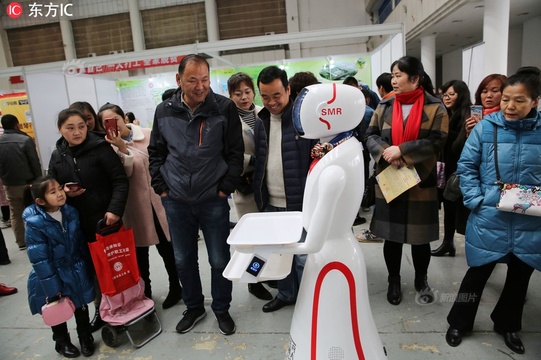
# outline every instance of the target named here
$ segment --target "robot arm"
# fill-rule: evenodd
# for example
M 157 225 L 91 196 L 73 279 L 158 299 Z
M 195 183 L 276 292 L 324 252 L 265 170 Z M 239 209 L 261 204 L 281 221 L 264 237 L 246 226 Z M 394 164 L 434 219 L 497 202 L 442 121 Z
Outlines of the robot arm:
M 324 242 L 328 237 L 330 228 L 334 217 L 338 202 L 347 182 L 345 170 L 338 166 L 334 165 L 323 170 L 317 181 L 318 189 L 317 200 L 313 214 L 309 222 L 306 239 L 304 243 L 287 244 L 283 245 L 279 252 L 285 254 L 289 253 L 298 254 L 302 254 L 317 253 L 323 248 Z

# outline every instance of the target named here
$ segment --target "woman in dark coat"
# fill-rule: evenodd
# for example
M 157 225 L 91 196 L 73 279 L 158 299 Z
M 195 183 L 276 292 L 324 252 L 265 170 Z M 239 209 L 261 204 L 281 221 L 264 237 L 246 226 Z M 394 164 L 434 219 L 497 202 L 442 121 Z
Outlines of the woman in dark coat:
M 436 162 L 446 140 L 448 129 L 448 115 L 440 100 L 434 97 L 432 84 L 420 61 L 414 57 L 406 56 L 393 63 L 391 67 L 393 88 L 395 92 L 395 97 L 383 100 L 376 109 L 366 134 L 368 148 L 376 163 L 377 175 L 389 166 L 407 166 L 415 168 L 420 178 L 421 182 L 387 203 L 377 183 L 375 208 L 370 227 L 371 232 L 378 237 L 385 239 L 384 248 L 384 256 L 389 275 L 388 279 L 389 283 L 387 299 L 392 305 L 398 305 L 402 298 L 400 272 L 403 243 L 411 244 L 412 257 L 415 270 L 415 279 L 414 284 L 422 303 L 434 302 L 434 296 L 427 282 L 427 272 L 431 255 L 430 242 L 439 239 L 439 224 L 436 173 Z
M 447 139 L 439 160 L 445 163 L 445 180 L 447 181 L 450 175 L 456 171 L 458 162 L 464 143 L 464 141 L 457 140 L 463 144 L 460 146 L 455 144 L 462 129 L 465 129 L 465 122 L 470 116 L 471 96 L 467 84 L 460 80 L 452 80 L 442 85 L 442 94 L 443 103 L 447 110 L 449 117 L 449 129 Z M 440 246 L 431 252 L 432 256 L 442 256 L 448 253 L 450 256 L 454 256 L 456 251 L 453 240 L 457 222 L 457 211 L 460 215 L 465 211 L 461 198 L 456 201 L 451 201 L 443 197 L 443 189 L 439 189 L 438 193 L 440 200 L 443 204 L 444 216 L 444 237 Z M 463 229 L 460 233 L 464 233 Z
M 129 182 L 122 164 L 118 156 L 109 144 L 100 136 L 88 130 L 84 115 L 78 109 L 65 109 L 59 113 L 57 126 L 62 136 L 57 142 L 56 147 L 52 154 L 49 165 L 49 173 L 61 184 L 73 182 L 78 184 L 74 187 L 63 186 L 68 198 L 67 203 L 75 207 L 79 213 L 84 237 L 87 242 L 95 241 L 96 226 L 98 221 L 105 218 L 107 225 L 116 223 L 123 215 L 129 188 Z M 101 299 L 101 295 L 98 291 L 95 302 L 96 309 L 94 318 L 91 323 L 93 332 L 104 324 L 99 316 L 99 303 Z

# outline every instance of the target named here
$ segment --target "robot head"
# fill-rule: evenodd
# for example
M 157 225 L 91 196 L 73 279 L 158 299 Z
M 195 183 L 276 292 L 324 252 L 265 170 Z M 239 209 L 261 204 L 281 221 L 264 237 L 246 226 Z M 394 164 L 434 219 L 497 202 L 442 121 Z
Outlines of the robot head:
M 352 86 L 341 84 L 329 83 L 327 84 L 318 84 L 305 87 L 299 94 L 296 99 L 293 109 L 293 122 L 295 129 L 300 136 L 309 139 L 329 138 L 346 131 L 354 129 L 360 122 L 364 116 L 365 108 L 365 99 L 363 94 L 359 89 Z

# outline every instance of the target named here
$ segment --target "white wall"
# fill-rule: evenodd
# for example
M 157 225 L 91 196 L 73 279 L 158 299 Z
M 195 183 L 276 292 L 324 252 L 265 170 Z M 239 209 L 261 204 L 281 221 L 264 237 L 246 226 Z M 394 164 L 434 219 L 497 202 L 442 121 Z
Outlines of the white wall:
M 390 67 L 393 62 L 394 61 L 405 55 L 405 46 L 403 34 L 396 34 L 381 45 L 371 53 L 371 75 L 372 83 L 367 85 L 369 85 L 371 89 L 377 89 L 376 81 L 379 75 L 385 72 L 390 72 Z
M 441 83 L 442 85 L 451 80 L 462 80 L 462 73 L 463 69 L 462 58 L 462 49 L 458 49 L 451 52 L 442 55 L 442 76 Z
M 31 111 L 37 146 L 43 168 L 47 170 L 51 154 L 55 147 L 55 143 L 60 137 L 58 130 L 56 121 L 59 111 L 68 107 L 69 105 L 67 88 L 64 75 L 59 72 L 57 73 L 47 73 L 27 74 L 25 77 L 27 89 L 27 94 Z
M 523 29 L 523 25 L 521 24 L 517 26 L 510 27 L 509 31 L 508 46 L 508 55 L 507 70 L 507 74 L 511 74 L 515 73 L 518 68 L 522 66 L 522 49 Z
M 537 17 L 533 19 L 524 23 L 523 31 L 522 46 L 522 66 L 536 66 L 541 68 L 541 43 L 539 39 L 541 35 L 541 17 Z
M 463 50 L 462 54 L 463 56 L 463 61 L 462 79 L 469 87 L 473 103 L 475 100 L 475 93 L 479 85 L 485 76 L 489 74 L 484 70 L 484 57 L 485 49 L 484 43 L 480 43 L 469 48 Z

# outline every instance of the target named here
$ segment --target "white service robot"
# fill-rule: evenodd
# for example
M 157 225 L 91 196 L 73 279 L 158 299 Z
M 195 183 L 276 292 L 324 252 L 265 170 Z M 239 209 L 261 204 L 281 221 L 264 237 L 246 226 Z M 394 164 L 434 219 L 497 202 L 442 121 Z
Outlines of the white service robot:
M 293 120 L 296 131 L 304 138 L 320 140 L 320 159 L 312 167 L 306 182 L 302 212 L 280 212 L 247 214 L 241 218 L 227 240 L 235 252 L 224 272 L 224 276 L 234 281 L 248 283 L 285 278 L 291 269 L 291 262 L 294 254 L 308 254 L 292 321 L 287 359 L 305 360 L 338 359 L 387 359 L 373 319 L 368 297 L 366 270 L 363 253 L 352 231 L 352 225 L 359 209 L 364 187 L 364 169 L 361 143 L 350 133 L 362 119 L 365 109 L 364 96 L 359 90 L 349 85 L 335 84 L 319 84 L 306 87 L 298 96 L 293 109 Z M 306 242 L 299 243 L 303 227 L 306 231 Z

